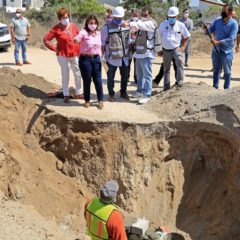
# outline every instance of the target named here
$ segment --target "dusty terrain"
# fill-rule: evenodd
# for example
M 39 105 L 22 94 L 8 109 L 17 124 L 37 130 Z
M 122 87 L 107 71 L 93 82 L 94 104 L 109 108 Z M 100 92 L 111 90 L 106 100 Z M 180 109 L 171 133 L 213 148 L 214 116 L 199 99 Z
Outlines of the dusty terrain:
M 105 109 L 101 112 L 94 107 L 88 110 L 81 107 L 83 101 L 73 101 L 67 106 L 60 100 L 46 100 L 46 93 L 57 87 L 53 84 L 59 84 L 59 68 L 53 54 L 42 50 L 30 49 L 30 59 L 34 64 L 18 68 L 11 66 L 24 72 L 37 74 L 23 74 L 19 71 L 6 68 L 0 70 L 0 120 L 1 124 L 0 141 L 0 190 L 1 194 L 0 211 L 0 235 L 0 239 L 30 239 L 69 239 L 83 238 L 84 228 L 83 209 L 85 201 L 94 194 L 105 181 L 113 177 L 120 183 L 120 194 L 116 203 L 131 215 L 149 218 L 152 226 L 167 225 L 172 229 L 183 232 L 186 239 L 198 240 L 205 239 L 215 240 L 232 239 L 239 239 L 240 229 L 239 205 L 240 195 L 239 122 L 240 111 L 238 101 L 240 94 L 239 88 L 234 88 L 228 91 L 216 90 L 211 87 L 210 61 L 207 57 L 192 57 L 191 66 L 186 72 L 186 84 L 180 89 L 175 88 L 165 93 L 161 92 L 161 88 L 155 89 L 155 95 L 147 106 L 139 106 L 132 102 L 105 103 Z M 233 85 L 238 86 L 239 76 L 239 56 L 234 61 Z M 9 66 L 12 61 L 12 52 L 1 54 L 1 64 Z M 159 62 L 154 63 L 154 74 L 159 69 Z M 129 91 L 134 91 L 135 87 L 131 86 Z

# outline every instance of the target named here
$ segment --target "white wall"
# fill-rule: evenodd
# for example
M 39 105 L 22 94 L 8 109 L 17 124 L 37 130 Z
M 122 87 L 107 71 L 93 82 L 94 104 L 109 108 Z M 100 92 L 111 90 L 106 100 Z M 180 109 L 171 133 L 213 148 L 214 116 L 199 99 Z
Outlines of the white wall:
M 7 6 L 12 7 L 22 8 L 22 0 L 8 0 L 6 1 L 7 5 Z
M 44 3 L 44 0 L 32 0 L 32 5 L 30 5 L 34 8 L 39 8 L 43 7 Z

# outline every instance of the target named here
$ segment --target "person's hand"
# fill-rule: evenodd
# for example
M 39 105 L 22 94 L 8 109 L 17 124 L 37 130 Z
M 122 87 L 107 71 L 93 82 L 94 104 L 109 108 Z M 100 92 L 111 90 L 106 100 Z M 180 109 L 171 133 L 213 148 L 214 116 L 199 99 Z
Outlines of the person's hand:
M 182 53 L 186 50 L 185 49 L 184 47 L 180 47 L 179 49 L 178 47 L 178 51 Z
M 216 45 L 220 45 L 220 41 L 214 40 L 216 39 L 212 38 L 211 41 L 212 44 L 218 46 Z
M 121 23 L 120 27 L 125 27 L 123 28 L 128 27 L 130 26 L 129 22 L 125 21 Z
M 237 54 L 239 51 L 239 46 L 236 46 L 235 51 Z
M 30 40 L 30 35 L 27 35 L 26 38 L 26 42 L 29 42 Z
M 75 44 L 78 44 L 79 42 L 75 37 L 74 40 L 73 40 Z
M 162 57 L 163 55 L 163 51 L 160 51 L 158 54 L 159 57 Z
M 15 38 L 12 38 L 11 40 L 14 45 L 15 43 Z

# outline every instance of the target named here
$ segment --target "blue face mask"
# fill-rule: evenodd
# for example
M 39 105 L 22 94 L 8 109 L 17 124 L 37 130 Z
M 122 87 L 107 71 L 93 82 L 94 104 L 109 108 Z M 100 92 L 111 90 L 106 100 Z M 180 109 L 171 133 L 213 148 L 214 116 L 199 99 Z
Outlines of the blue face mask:
M 113 19 L 112 21 L 115 25 L 119 26 L 122 22 L 122 20 L 120 19 Z
M 174 25 L 176 22 L 176 18 L 168 18 L 168 21 L 170 25 Z

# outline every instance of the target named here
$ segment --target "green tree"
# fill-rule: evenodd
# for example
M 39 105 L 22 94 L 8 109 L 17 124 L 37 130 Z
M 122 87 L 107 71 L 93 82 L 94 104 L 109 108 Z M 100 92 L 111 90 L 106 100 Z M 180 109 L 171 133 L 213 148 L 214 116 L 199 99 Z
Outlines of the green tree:
M 155 2 L 157 1 L 153 0 L 134 0 L 136 1 L 128 0 L 124 0 L 122 4 L 123 7 L 129 10 L 132 9 L 145 7 L 143 6 L 150 6 Z

